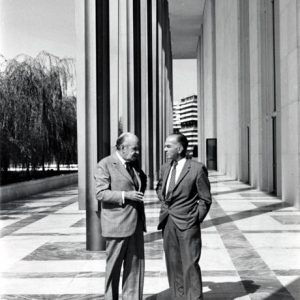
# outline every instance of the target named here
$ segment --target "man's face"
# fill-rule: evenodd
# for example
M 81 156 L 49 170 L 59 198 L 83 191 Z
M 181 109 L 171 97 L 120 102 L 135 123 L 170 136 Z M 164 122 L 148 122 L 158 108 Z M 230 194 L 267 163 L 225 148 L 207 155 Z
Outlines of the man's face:
M 164 150 L 166 153 L 166 155 L 167 159 L 176 160 L 180 157 L 180 154 L 182 150 L 182 148 L 181 144 L 177 142 L 177 140 L 176 136 L 170 136 L 166 139 L 165 143 Z
M 121 147 L 121 154 L 124 160 L 130 162 L 130 161 L 134 161 L 138 158 L 139 152 L 139 140 L 135 137 L 130 137 L 126 139 Z

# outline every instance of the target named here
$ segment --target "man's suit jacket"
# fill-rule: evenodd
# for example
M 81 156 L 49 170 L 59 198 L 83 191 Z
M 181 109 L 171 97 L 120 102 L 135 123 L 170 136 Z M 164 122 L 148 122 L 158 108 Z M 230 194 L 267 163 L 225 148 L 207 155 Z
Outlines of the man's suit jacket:
M 165 192 L 168 176 L 172 165 L 169 163 L 164 164 L 161 169 L 160 176 L 157 187 L 157 194 L 162 204 L 160 213 L 158 229 L 163 229 L 166 223 L 167 218 L 169 215 L 180 230 L 185 230 L 190 228 L 196 224 L 200 224 L 204 219 L 208 212 L 212 201 L 210 190 L 210 184 L 208 178 L 208 173 L 206 168 L 203 164 L 190 159 L 187 159 L 177 181 L 172 193 L 168 197 L 168 199 L 165 198 Z
M 95 175 L 96 185 L 96 199 L 101 202 L 101 217 L 102 235 L 105 237 L 119 238 L 131 236 L 135 231 L 139 215 L 143 223 L 144 231 L 146 231 L 144 204 L 128 200 L 127 199 L 123 205 L 122 196 L 122 191 L 132 191 L 136 190 L 133 180 L 128 172 L 115 153 L 99 161 Z M 139 182 L 139 191 L 144 192 L 146 188 L 146 175 L 139 168 L 136 163 L 134 170 L 136 176 Z

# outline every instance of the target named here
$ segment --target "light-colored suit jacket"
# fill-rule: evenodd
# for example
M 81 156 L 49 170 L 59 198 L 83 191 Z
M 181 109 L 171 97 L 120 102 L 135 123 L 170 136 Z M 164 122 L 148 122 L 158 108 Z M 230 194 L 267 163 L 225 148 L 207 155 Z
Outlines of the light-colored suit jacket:
M 144 204 L 128 200 L 127 199 L 123 205 L 122 196 L 122 191 L 131 191 L 136 190 L 134 184 L 133 180 L 128 172 L 115 153 L 101 160 L 98 164 L 95 176 L 96 186 L 96 199 L 101 202 L 101 218 L 102 236 L 116 238 L 128 237 L 134 233 L 138 222 L 138 215 L 142 222 L 144 231 L 146 231 Z M 146 175 L 136 165 L 134 168 L 135 175 L 139 183 L 139 191 L 144 193 L 146 186 Z
M 167 179 L 171 168 L 171 164 L 167 163 L 162 166 L 160 176 L 157 187 L 157 193 L 158 197 L 162 203 L 159 219 L 158 229 L 163 229 L 165 225 L 168 216 L 170 216 L 178 228 L 182 230 L 188 229 L 197 224 L 199 224 L 203 221 L 209 210 L 212 200 L 210 190 L 210 184 L 206 167 L 203 164 L 190 159 L 187 159 L 174 188 L 172 193 L 166 198 L 165 194 Z

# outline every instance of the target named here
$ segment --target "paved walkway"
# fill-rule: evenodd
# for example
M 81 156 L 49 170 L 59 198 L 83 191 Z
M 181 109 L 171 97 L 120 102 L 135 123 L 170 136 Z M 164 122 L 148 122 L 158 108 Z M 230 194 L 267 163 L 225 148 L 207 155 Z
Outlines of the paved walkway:
M 281 200 L 217 173 L 211 173 L 210 177 L 214 199 L 212 208 L 202 227 L 203 250 L 200 264 L 202 269 L 205 299 L 300 299 L 300 212 L 294 208 L 284 204 Z M 0 299 L 103 299 L 105 256 L 104 252 L 89 252 L 85 250 L 85 212 L 77 210 L 77 188 L 74 186 L 2 205 L 0 219 L 1 236 L 0 241 Z M 147 191 L 145 198 L 148 232 L 145 237 L 146 260 L 145 299 L 168 299 L 168 288 L 161 235 L 156 229 L 159 210 L 159 204 L 154 191 Z

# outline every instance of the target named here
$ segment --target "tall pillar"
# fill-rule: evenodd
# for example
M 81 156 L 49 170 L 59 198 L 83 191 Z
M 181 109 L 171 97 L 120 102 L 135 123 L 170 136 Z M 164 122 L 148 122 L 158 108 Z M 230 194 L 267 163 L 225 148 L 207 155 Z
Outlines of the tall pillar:
M 113 150 L 118 136 L 123 129 L 124 121 L 122 118 L 122 105 L 119 105 L 119 99 L 121 87 L 120 88 L 119 71 L 120 58 L 119 49 L 119 0 L 110 0 L 109 3 L 109 57 L 110 71 L 109 75 L 110 79 L 110 116 L 111 138 L 111 150 Z
M 122 131 L 126 132 L 130 130 L 129 126 L 130 118 L 128 114 L 128 98 L 129 100 L 128 93 L 129 95 L 128 88 L 128 79 L 127 81 L 129 71 L 128 70 L 128 52 L 129 54 L 128 45 L 128 28 L 127 21 L 128 23 L 127 12 L 127 0 L 123 1 L 117 0 L 119 7 L 118 11 L 113 11 L 113 7 L 110 7 L 110 13 L 119 15 L 117 20 L 118 24 L 119 35 L 117 41 L 118 45 L 119 57 L 118 76 L 119 92 L 119 105 L 121 112 L 120 117 L 122 121 Z
M 272 115 L 276 111 L 274 76 L 274 32 L 272 0 L 264 0 L 260 2 L 260 55 L 261 63 L 260 67 L 261 79 L 261 101 L 259 109 L 260 109 L 261 126 L 260 145 L 260 166 L 261 178 L 260 186 L 264 191 L 272 192 L 274 185 L 274 170 L 273 158 L 274 152 Z
M 159 157 L 159 153 L 161 150 L 159 147 L 160 143 L 159 142 L 159 135 L 157 134 L 159 131 L 159 115 L 158 110 L 159 110 L 157 81 L 158 79 L 157 74 L 158 70 L 157 61 L 158 56 L 157 55 L 157 34 L 158 30 L 157 11 L 157 0 L 151 0 L 151 36 L 152 48 L 151 46 L 152 53 L 151 58 L 152 56 L 152 64 L 151 68 L 152 74 L 152 96 L 151 100 L 152 104 L 152 114 L 153 128 L 152 133 L 153 149 L 153 180 L 155 183 L 158 179 L 158 175 L 160 164 Z
M 140 122 L 142 119 L 141 126 L 141 146 L 142 151 L 141 155 L 142 167 L 145 172 L 149 177 L 149 157 L 151 150 L 149 146 L 149 120 L 149 98 L 148 59 L 148 5 L 147 0 L 140 0 L 140 31 L 141 40 L 140 38 L 141 50 L 140 54 L 141 78 L 140 76 L 141 84 L 141 115 Z
M 205 134 L 204 111 L 204 71 L 203 48 L 203 26 L 202 24 L 200 35 L 198 40 L 197 53 L 197 82 L 198 82 L 197 86 L 198 108 L 198 157 L 199 161 L 204 162 L 206 161 L 205 140 Z
M 94 173 L 94 169 L 97 163 L 97 88 L 96 47 L 96 10 L 95 1 L 90 0 L 86 2 L 86 54 L 90 58 L 86 63 L 86 96 L 85 100 L 86 106 L 86 153 L 86 192 L 85 196 L 86 206 L 86 244 L 87 250 L 101 250 L 101 229 L 99 215 L 97 214 L 98 208 L 95 200 Z
M 157 4 L 157 38 L 157 63 L 158 67 L 157 71 L 158 83 L 157 88 L 158 86 L 157 94 L 158 92 L 158 117 L 159 115 L 158 122 L 159 126 L 158 130 L 159 142 L 158 146 L 160 150 L 161 149 L 163 144 L 163 74 L 162 51 L 163 53 L 162 46 L 162 1 L 158 1 Z M 163 158 L 161 152 L 159 152 L 159 156 L 158 158 L 159 164 L 160 166 L 163 162 Z
M 167 103 L 166 90 L 167 86 L 166 75 L 166 67 L 165 69 L 166 63 L 166 46 L 167 42 L 165 36 L 166 38 L 166 13 L 165 9 L 166 5 L 166 1 L 162 1 L 161 6 L 162 4 L 161 11 L 161 24 L 162 28 L 161 45 L 162 49 L 161 54 L 161 79 L 162 83 L 161 88 L 162 113 L 162 117 L 161 121 L 162 127 L 162 133 L 161 148 L 163 148 L 166 136 L 166 130 L 167 126 L 166 122 L 167 118 Z M 163 151 L 162 156 L 162 163 L 166 162 L 165 161 L 165 154 Z
M 239 6 L 239 19 L 238 33 L 239 45 L 239 87 L 238 91 L 239 95 L 239 166 L 238 179 L 245 182 L 250 182 L 250 65 L 249 42 L 249 4 L 248 0 L 240 0 L 238 4 Z
M 163 149 L 165 140 L 167 135 L 171 132 L 172 126 L 172 116 L 170 119 L 172 107 L 172 101 L 173 101 L 171 92 L 172 82 L 172 72 L 171 45 L 170 30 L 168 8 L 168 1 L 158 1 L 157 6 L 158 29 L 157 33 L 158 69 L 158 89 L 159 105 L 160 109 L 159 114 L 160 123 L 161 125 L 159 130 L 160 138 L 160 144 L 159 146 L 161 150 L 160 163 L 164 163 L 166 158 Z
M 165 92 L 166 114 L 166 120 L 170 120 L 164 123 L 166 123 L 165 134 L 165 138 L 170 134 L 172 133 L 173 129 L 173 110 L 172 87 L 172 56 L 170 40 L 171 40 L 170 30 L 169 17 L 168 11 L 169 11 L 168 3 L 166 0 L 165 4 L 164 13 L 165 14 L 164 21 L 164 28 L 165 32 L 164 37 L 165 44 L 164 49 L 165 49 L 164 53 L 165 61 L 164 65 L 165 73 Z
M 139 124 L 136 118 L 139 110 L 139 106 L 136 102 L 141 100 L 136 98 L 138 95 L 137 90 L 138 86 L 138 82 L 136 82 L 139 71 L 139 67 L 136 59 L 136 53 L 135 53 L 137 45 L 136 44 L 139 37 L 139 32 L 136 32 L 136 28 L 135 26 L 139 27 L 139 20 L 139 16 L 136 11 L 136 7 L 139 3 L 135 0 L 126 0 L 127 4 L 127 67 L 128 65 L 127 75 L 124 79 L 125 82 L 127 82 L 128 90 L 128 113 L 129 119 L 128 126 L 128 130 L 140 136 L 139 129 Z
M 102 238 L 98 203 L 95 196 L 95 189 L 94 174 L 98 160 L 110 153 L 109 98 L 109 81 L 107 75 L 109 73 L 108 56 L 108 0 L 97 2 L 94 0 L 89 0 L 84 2 L 77 0 L 76 5 L 77 39 L 78 44 L 77 61 L 78 95 L 78 154 L 79 162 L 78 166 L 79 180 L 79 205 L 81 209 L 86 209 L 86 245 L 88 250 L 104 250 L 104 239 Z
M 215 4 L 215 0 L 210 0 L 206 2 L 203 14 L 203 22 L 200 29 L 200 33 L 198 41 L 197 57 L 198 79 L 198 109 L 199 113 L 198 122 L 198 159 L 203 162 L 206 163 L 208 168 L 215 168 L 217 161 L 214 161 L 211 165 L 211 161 L 207 161 L 206 144 L 208 139 L 217 138 L 217 109 L 216 86 L 216 35 Z
M 107 75 L 110 74 L 109 57 L 109 0 L 103 0 L 101 1 L 96 1 L 96 65 L 97 87 L 96 96 L 97 94 L 97 161 L 100 161 L 104 157 L 109 155 L 111 151 L 110 126 L 110 77 Z M 89 225 L 87 222 L 87 247 L 91 250 L 105 250 L 105 240 L 101 234 L 100 218 L 99 217 L 100 206 L 96 200 L 96 204 L 90 206 L 93 210 L 90 216 Z M 95 193 L 93 190 L 93 202 L 95 202 Z M 98 208 L 95 215 L 94 208 Z M 94 173 L 92 178 L 94 182 Z M 96 232 L 96 224 L 98 229 Z M 91 233 L 89 236 L 89 229 Z
M 85 102 L 86 96 L 86 68 L 85 63 L 86 51 L 85 22 L 86 18 L 85 5 L 83 1 L 78 0 L 75 2 L 76 6 L 75 13 L 76 11 L 76 62 L 77 84 L 77 125 L 78 147 L 78 189 L 79 205 L 79 209 L 85 209 L 86 205 L 85 201 L 86 197 L 86 174 L 87 170 L 86 167 L 87 149 L 85 140 L 80 137 L 85 137 L 86 131 L 86 127 L 87 117 L 86 113 L 87 107 L 87 103 Z
M 147 127 L 148 141 L 148 173 L 149 183 L 148 185 L 150 189 L 154 189 L 155 167 L 154 154 L 156 150 L 155 147 L 154 135 L 155 133 L 154 128 L 153 115 L 157 113 L 154 109 L 154 92 L 153 69 L 153 42 L 154 44 L 153 37 L 153 33 L 152 31 L 153 27 L 152 2 L 151 0 L 147 0 L 147 24 L 146 28 L 147 42 L 146 51 L 147 57 L 147 78 L 148 100 L 148 126 L 143 127 Z

